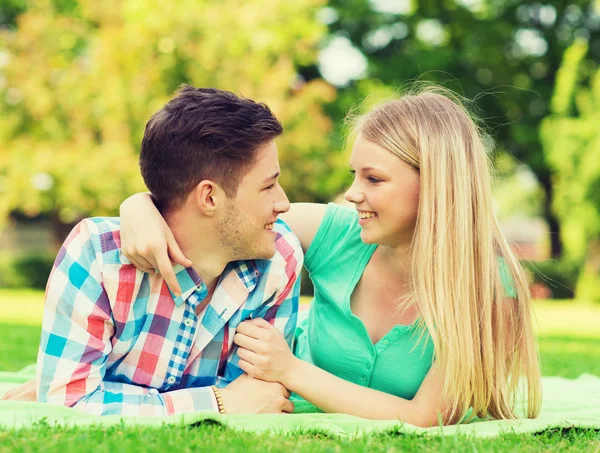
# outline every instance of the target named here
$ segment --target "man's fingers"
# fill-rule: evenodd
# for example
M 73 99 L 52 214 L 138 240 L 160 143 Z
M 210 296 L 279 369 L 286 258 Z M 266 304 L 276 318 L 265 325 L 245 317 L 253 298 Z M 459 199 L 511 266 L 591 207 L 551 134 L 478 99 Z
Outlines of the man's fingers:
M 235 344 L 242 348 L 244 348 L 255 353 L 259 353 L 263 352 L 263 348 L 261 347 L 261 343 L 260 341 L 241 333 L 236 333 L 233 340 Z
M 160 251 L 157 257 L 157 262 L 159 271 L 169 287 L 174 294 L 178 296 L 181 295 L 181 288 L 178 282 L 170 260 L 167 254 Z
M 289 399 L 285 399 L 287 400 L 283 403 L 282 411 L 289 414 L 293 413 L 295 407 L 293 401 L 292 403 Z
M 35 380 L 31 380 L 13 389 L 9 390 L 6 394 L 2 396 L 1 400 L 29 401 L 36 401 L 37 398 L 36 393 L 36 389 Z
M 13 397 L 17 395 L 20 391 L 18 387 L 17 389 L 12 389 L 5 393 L 0 400 L 8 400 L 13 399 Z
M 176 241 L 171 232 L 167 233 L 167 242 L 168 254 L 171 260 L 172 261 L 181 265 L 185 267 L 190 267 L 194 263 L 190 260 L 184 255 Z
M 241 323 L 237 326 L 236 331 L 250 337 L 254 338 L 259 339 L 263 338 L 266 332 L 263 328 L 253 324 L 254 320 L 249 321 L 245 321 Z

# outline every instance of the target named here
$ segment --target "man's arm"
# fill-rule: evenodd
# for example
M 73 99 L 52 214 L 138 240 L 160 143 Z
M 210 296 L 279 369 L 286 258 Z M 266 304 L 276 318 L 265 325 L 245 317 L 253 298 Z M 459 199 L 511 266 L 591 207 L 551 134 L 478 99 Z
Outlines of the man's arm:
M 90 220 L 84 220 L 75 227 L 65 242 L 58 255 L 47 286 L 41 340 L 37 364 L 37 401 L 68 406 L 99 415 L 166 415 L 203 410 L 218 410 L 211 387 L 177 390 L 160 394 L 157 390 L 129 384 L 105 381 L 106 363 L 112 348 L 111 340 L 115 330 L 110 303 L 102 283 L 102 258 L 100 240 L 96 225 Z

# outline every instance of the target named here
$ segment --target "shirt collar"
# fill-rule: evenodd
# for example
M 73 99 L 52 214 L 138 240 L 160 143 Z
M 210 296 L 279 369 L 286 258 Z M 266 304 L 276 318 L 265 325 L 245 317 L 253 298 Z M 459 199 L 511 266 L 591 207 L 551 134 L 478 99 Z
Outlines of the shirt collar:
M 195 270 L 191 266 L 186 268 L 178 264 L 173 268 L 182 292 L 180 296 L 175 296 L 169 287 L 169 290 L 176 306 L 179 307 L 193 292 L 200 292 L 200 299 L 203 299 L 208 291 L 206 286 Z M 234 272 L 247 288 L 249 293 L 256 287 L 259 275 L 259 272 L 253 260 L 231 261 L 226 267 L 219 280 L 219 283 L 227 275 L 231 272 Z

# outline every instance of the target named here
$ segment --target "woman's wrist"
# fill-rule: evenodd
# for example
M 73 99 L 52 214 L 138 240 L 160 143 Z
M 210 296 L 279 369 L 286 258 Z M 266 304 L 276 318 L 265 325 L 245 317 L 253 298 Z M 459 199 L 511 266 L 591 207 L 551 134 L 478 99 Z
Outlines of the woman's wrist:
M 290 364 L 283 378 L 283 382 L 280 383 L 289 390 L 295 393 L 295 388 L 299 380 L 297 376 L 300 376 L 302 372 L 301 370 L 304 363 L 302 360 L 294 356 L 293 356 L 290 362 Z

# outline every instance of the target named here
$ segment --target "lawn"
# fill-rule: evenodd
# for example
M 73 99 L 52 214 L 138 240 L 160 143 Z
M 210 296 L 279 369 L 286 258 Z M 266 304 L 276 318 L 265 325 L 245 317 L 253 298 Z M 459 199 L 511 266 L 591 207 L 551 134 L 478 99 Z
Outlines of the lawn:
M 34 429 L 0 431 L 0 452 L 28 452 L 60 450 L 64 453 L 78 451 L 84 446 L 95 451 L 164 451 L 171 448 L 180 451 L 242 451 L 246 452 L 285 451 L 366 451 L 370 452 L 419 451 L 520 451 L 527 452 L 600 451 L 600 432 L 584 430 L 551 431 L 536 435 L 507 435 L 491 440 L 462 437 L 442 437 L 426 438 L 410 435 L 380 435 L 351 440 L 340 440 L 317 433 L 302 433 L 281 437 L 235 433 L 217 426 L 185 427 L 168 427 L 158 430 L 147 428 L 125 428 L 120 427 L 84 429 L 48 427 L 42 424 Z M 600 306 L 566 301 L 540 301 L 535 303 L 543 374 L 547 376 L 561 376 L 573 378 L 585 372 L 600 375 Z M 15 371 L 36 360 L 43 306 L 43 293 L 35 291 L 0 291 L 0 371 Z

